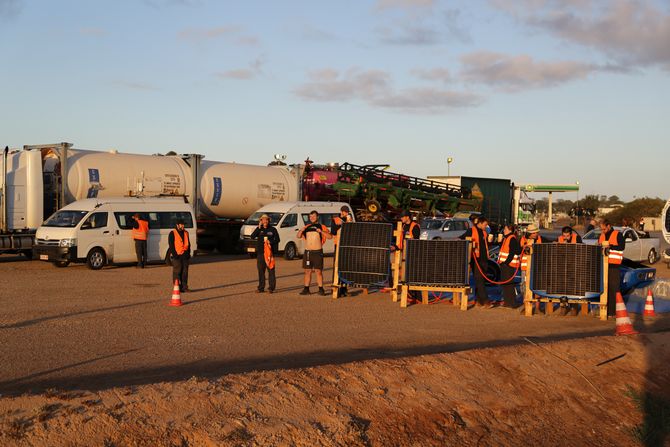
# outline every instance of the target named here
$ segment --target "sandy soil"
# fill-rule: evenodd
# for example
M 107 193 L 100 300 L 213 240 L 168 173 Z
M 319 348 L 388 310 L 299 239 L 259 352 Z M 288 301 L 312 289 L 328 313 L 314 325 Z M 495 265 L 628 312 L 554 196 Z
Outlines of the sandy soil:
M 171 292 L 169 268 L 157 265 L 143 271 L 130 267 L 108 268 L 96 273 L 80 266 L 58 269 L 41 262 L 0 262 L 2 289 L 0 297 L 0 445 L 457 445 L 636 445 L 631 432 L 647 415 L 628 394 L 639 392 L 662 396 L 669 383 L 670 318 L 634 321 L 645 335 L 613 338 L 614 324 L 589 317 L 523 317 L 516 311 L 501 309 L 460 311 L 446 303 L 401 309 L 385 294 L 359 295 L 338 300 L 316 295 L 300 297 L 301 272 L 299 262 L 278 261 L 279 293 L 255 295 L 255 261 L 238 257 L 203 257 L 191 268 L 193 293 L 186 294 L 183 308 L 167 307 Z M 600 367 L 596 364 L 626 354 Z
M 629 337 L 600 337 L 535 346 L 528 343 L 512 347 L 480 349 L 448 354 L 359 362 L 318 367 L 233 374 L 217 379 L 200 379 L 106 389 L 95 392 L 52 389 L 40 394 L 0 399 L 0 440 L 3 445 L 57 445 L 236 446 L 241 445 L 348 446 L 541 445 L 628 446 L 639 445 L 634 435 L 635 429 L 648 416 L 629 396 L 640 391 L 668 396 L 670 348 L 667 333 Z

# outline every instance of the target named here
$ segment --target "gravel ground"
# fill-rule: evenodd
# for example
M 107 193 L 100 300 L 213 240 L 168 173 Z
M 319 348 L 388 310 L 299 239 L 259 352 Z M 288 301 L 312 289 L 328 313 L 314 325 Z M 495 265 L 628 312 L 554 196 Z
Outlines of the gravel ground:
M 35 391 L 53 387 L 94 389 L 188 378 L 194 375 L 216 376 L 232 372 L 339 363 L 356 360 L 458 351 L 478 347 L 518 344 L 521 336 L 534 336 L 541 340 L 559 340 L 614 333 L 614 321 L 602 322 L 592 317 L 522 316 L 517 310 L 500 309 L 460 311 L 446 302 L 428 306 L 416 305 L 403 310 L 384 293 L 360 294 L 336 300 L 316 295 L 299 296 L 302 272 L 300 262 L 278 260 L 278 294 L 256 294 L 255 260 L 241 257 L 202 256 L 191 267 L 190 286 L 194 291 L 183 296 L 185 306 L 177 308 L 167 306 L 171 296 L 170 267 L 157 265 L 143 270 L 125 266 L 92 271 L 80 265 L 60 269 L 43 262 L 0 262 L 2 293 L 0 300 L 0 353 L 4 366 L 0 372 L 0 394 Z M 332 266 L 332 258 L 326 258 L 327 267 Z

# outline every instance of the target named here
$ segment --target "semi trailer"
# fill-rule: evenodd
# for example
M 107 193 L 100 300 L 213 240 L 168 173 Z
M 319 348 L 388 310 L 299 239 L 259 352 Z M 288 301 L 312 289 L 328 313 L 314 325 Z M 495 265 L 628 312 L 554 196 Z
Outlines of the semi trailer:
M 180 196 L 193 206 L 198 223 L 198 246 L 204 249 L 232 250 L 238 243 L 239 233 L 243 220 L 259 208 L 272 202 L 300 200 L 300 179 L 296 170 L 285 166 L 261 166 L 204 160 L 202 155 L 194 154 L 176 155 L 145 155 L 75 149 L 69 142 L 49 145 L 26 146 L 17 150 L 4 149 L 2 159 L 0 237 L 0 252 L 31 254 L 36 229 L 55 211 L 75 201 L 88 198 Z

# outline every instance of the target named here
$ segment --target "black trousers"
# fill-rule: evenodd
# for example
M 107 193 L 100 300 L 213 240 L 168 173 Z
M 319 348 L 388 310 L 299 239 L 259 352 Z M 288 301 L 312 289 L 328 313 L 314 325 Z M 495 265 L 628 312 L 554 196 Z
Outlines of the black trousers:
M 135 244 L 135 249 L 137 258 L 138 266 L 142 267 L 146 264 L 147 260 L 147 240 L 134 240 Z
M 607 302 L 607 316 L 616 316 L 616 294 L 620 292 L 620 282 L 621 278 L 619 265 L 614 265 L 610 264 L 608 267 L 608 279 Z
M 516 269 L 506 264 L 500 264 L 501 274 L 501 281 L 510 281 L 509 283 L 502 285 L 502 289 L 504 300 L 505 306 L 514 306 L 516 303 L 517 291 L 512 277 L 515 273 Z
M 263 291 L 265 288 L 265 271 L 268 271 L 269 286 L 269 290 L 274 291 L 276 287 L 276 281 L 275 268 L 270 269 L 268 268 L 262 253 L 259 253 L 257 257 L 257 266 L 259 283 L 258 286 L 258 290 Z
M 489 298 L 487 294 L 486 287 L 486 280 L 479 270 L 477 266 L 473 262 L 471 265 L 473 272 L 475 283 L 475 293 L 477 302 L 481 305 L 485 305 L 489 303 Z M 480 261 L 481 269 L 485 269 L 487 266 L 484 261 Z
M 175 280 L 179 281 L 179 285 L 182 292 L 188 287 L 188 271 L 190 260 L 190 258 L 181 256 L 173 256 L 172 261 L 173 270 L 172 279 L 173 284 Z

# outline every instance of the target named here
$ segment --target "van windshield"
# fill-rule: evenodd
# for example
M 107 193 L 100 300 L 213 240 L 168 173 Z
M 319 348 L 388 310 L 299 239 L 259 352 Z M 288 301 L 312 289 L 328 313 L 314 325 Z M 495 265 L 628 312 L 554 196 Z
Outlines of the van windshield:
M 77 211 L 67 210 L 65 211 L 59 211 L 55 213 L 51 216 L 44 222 L 43 226 L 52 227 L 56 227 L 73 228 L 90 212 L 86 211 Z
M 253 225 L 255 226 L 259 224 L 260 218 L 263 214 L 267 214 L 269 216 L 271 225 L 276 225 L 280 221 L 284 214 L 283 213 L 269 212 L 256 212 L 249 217 L 244 223 L 246 225 Z

